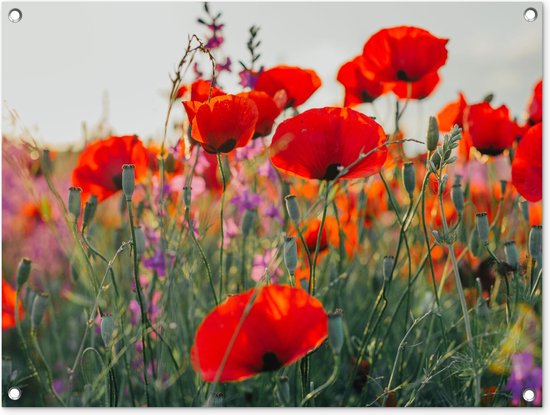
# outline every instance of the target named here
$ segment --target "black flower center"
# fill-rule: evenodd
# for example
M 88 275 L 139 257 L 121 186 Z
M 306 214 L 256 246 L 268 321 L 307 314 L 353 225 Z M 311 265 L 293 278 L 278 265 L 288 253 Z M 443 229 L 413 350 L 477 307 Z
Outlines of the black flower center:
M 325 176 L 321 179 L 329 181 L 335 179 L 340 173 L 341 169 L 343 166 L 341 164 L 337 163 L 333 163 L 328 166 L 325 172 Z
M 234 149 L 234 148 L 236 144 L 236 140 L 234 139 L 230 139 L 226 141 L 219 147 L 218 146 L 217 152 L 227 153 Z
M 401 69 L 397 71 L 396 76 L 399 81 L 411 82 L 409 81 L 411 81 L 404 70 Z
M 282 364 L 277 357 L 275 353 L 271 352 L 268 352 L 264 354 L 262 358 L 263 362 L 262 371 L 273 371 L 278 370 L 281 366 L 282 368 Z

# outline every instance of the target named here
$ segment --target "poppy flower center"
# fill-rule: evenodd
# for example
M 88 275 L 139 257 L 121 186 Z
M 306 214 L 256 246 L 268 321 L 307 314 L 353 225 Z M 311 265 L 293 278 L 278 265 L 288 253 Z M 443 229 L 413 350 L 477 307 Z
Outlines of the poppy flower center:
M 229 152 L 234 149 L 234 148 L 236 144 L 236 140 L 234 139 L 229 139 L 222 144 L 222 145 L 218 147 L 217 152 L 222 152 L 226 153 Z
M 411 81 L 404 70 L 401 69 L 397 71 L 396 76 L 399 81 L 411 82 Z
M 116 189 L 122 189 L 122 173 L 120 173 L 112 177 L 112 181 L 114 184 Z
M 329 181 L 335 179 L 341 171 L 342 165 L 338 163 L 333 163 L 328 166 L 325 172 L 325 176 L 321 179 Z
M 271 352 L 266 352 L 262 357 L 263 362 L 262 371 L 274 371 L 282 367 L 282 364 L 277 357 L 275 353 Z

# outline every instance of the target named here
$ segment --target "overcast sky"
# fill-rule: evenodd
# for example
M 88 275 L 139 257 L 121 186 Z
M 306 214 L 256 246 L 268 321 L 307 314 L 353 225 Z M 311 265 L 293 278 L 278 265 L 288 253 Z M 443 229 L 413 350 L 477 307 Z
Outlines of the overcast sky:
M 3 125 L 7 131 L 5 106 L 17 111 L 23 121 L 45 143 L 59 145 L 78 142 L 81 138 L 81 125 L 83 121 L 93 126 L 101 116 L 104 97 L 108 93 L 110 123 L 118 134 L 136 133 L 145 138 L 160 136 L 166 109 L 166 95 L 170 85 L 168 77 L 182 55 L 189 34 L 205 35 L 204 28 L 196 23 L 196 18 L 203 14 L 202 3 L 94 3 L 3 3 L 2 17 L 3 81 Z M 421 135 L 427 117 L 455 98 L 461 89 L 472 102 L 491 92 L 495 93 L 495 103 L 508 105 L 513 115 L 522 116 L 533 86 L 542 75 L 542 12 L 540 3 L 532 3 L 539 12 L 539 18 L 530 24 L 522 16 L 529 3 L 291 3 L 211 3 L 212 10 L 223 12 L 225 43 L 223 53 L 230 56 L 237 71 L 237 61 L 247 57 L 246 42 L 250 25 L 260 26 L 262 64 L 269 66 L 282 63 L 316 69 L 324 84 L 303 108 L 342 104 L 343 88 L 336 81 L 336 73 L 342 63 L 360 53 L 366 40 L 379 29 L 398 25 L 413 25 L 423 27 L 439 37 L 449 38 L 447 63 L 441 70 L 442 83 L 433 95 L 422 103 L 409 106 L 406 123 L 409 134 Z M 7 12 L 15 6 L 23 11 L 23 20 L 15 25 L 7 21 Z M 237 74 L 222 78 L 222 86 L 231 91 L 237 87 Z M 377 104 L 380 121 L 390 106 L 390 99 L 381 98 Z M 183 117 L 183 110 L 176 106 L 176 116 Z

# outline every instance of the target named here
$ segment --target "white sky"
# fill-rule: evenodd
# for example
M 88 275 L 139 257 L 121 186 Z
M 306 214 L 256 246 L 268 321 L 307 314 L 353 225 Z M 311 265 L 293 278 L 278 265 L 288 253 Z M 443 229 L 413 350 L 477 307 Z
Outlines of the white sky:
M 7 3 L 2 8 L 2 72 L 3 126 L 7 132 L 5 107 L 16 110 L 25 124 L 45 143 L 60 145 L 80 141 L 82 121 L 94 126 L 102 114 L 102 102 L 107 91 L 109 99 L 109 121 L 118 134 L 136 133 L 145 138 L 161 135 L 166 107 L 166 96 L 170 83 L 168 78 L 182 54 L 189 34 L 204 35 L 204 29 L 194 21 L 203 14 L 202 3 L 105 2 L 79 3 Z M 282 63 L 314 68 L 323 80 L 323 86 L 303 108 L 340 104 L 344 90 L 335 79 L 340 64 L 360 53 L 367 38 L 383 27 L 407 24 L 426 28 L 436 36 L 448 38 L 449 59 L 441 71 L 442 83 L 432 96 L 419 105 L 411 105 L 405 121 L 409 134 L 421 135 L 427 118 L 447 102 L 456 99 L 457 90 L 463 90 L 470 101 L 478 100 L 490 92 L 495 92 L 495 103 L 508 105 L 513 115 L 522 116 L 533 86 L 542 75 L 542 10 L 541 3 L 289 3 L 211 3 L 211 10 L 223 12 L 225 39 L 224 54 L 229 55 L 238 69 L 237 61 L 247 57 L 246 42 L 250 25 L 260 26 L 262 64 L 269 66 Z M 524 21 L 523 12 L 530 4 L 539 10 L 539 18 L 533 24 Z M 23 11 L 23 20 L 16 24 L 7 22 L 7 13 L 14 6 Z M 383 98 L 376 104 L 382 122 L 389 107 L 390 100 Z M 236 87 L 239 77 L 221 78 L 223 86 L 230 90 Z M 175 113 L 183 117 L 183 111 L 176 105 Z

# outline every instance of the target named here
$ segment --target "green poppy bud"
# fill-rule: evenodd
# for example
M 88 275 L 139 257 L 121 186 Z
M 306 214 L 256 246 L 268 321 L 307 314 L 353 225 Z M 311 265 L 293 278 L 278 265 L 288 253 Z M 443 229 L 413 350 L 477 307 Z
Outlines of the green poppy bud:
M 283 247 L 284 253 L 284 262 L 288 270 L 290 275 L 294 275 L 297 264 L 297 248 L 296 241 L 294 237 L 286 236 Z
M 451 197 L 454 205 L 458 213 L 461 214 L 464 210 L 464 194 L 461 187 L 460 183 L 456 183 L 452 186 Z
M 31 317 L 31 329 L 34 330 L 39 326 L 42 320 L 45 313 L 46 308 L 49 297 L 48 293 L 42 292 L 37 294 L 34 298 L 32 306 Z
M 404 186 L 409 195 L 412 196 L 414 192 L 416 184 L 415 170 L 413 162 L 409 162 L 404 164 L 403 169 L 403 178 Z
M 538 225 L 532 227 L 529 236 L 529 253 L 531 257 L 538 259 L 542 254 L 542 237 L 543 239 L 542 230 L 542 226 Z
M 97 209 L 98 202 L 97 197 L 96 195 L 91 195 L 87 202 L 86 201 L 83 216 L 83 226 L 87 226 L 92 221 L 94 216 Z
M 299 223 L 300 219 L 300 212 L 297 200 L 296 201 L 296 196 L 291 194 L 286 196 L 285 199 L 286 208 L 289 216 L 293 222 L 298 223 Z
M 517 270 L 519 267 L 519 255 L 515 241 L 509 241 L 504 243 L 504 251 L 506 262 L 513 270 Z
M 16 281 L 18 290 L 23 286 L 28 279 L 31 269 L 31 265 L 32 263 L 30 259 L 26 258 L 22 258 L 18 266 L 17 272 L 17 276 Z
M 101 319 L 100 332 L 101 330 L 101 336 L 103 340 L 105 347 L 107 347 L 110 345 L 115 327 L 114 322 L 112 316 L 103 316 Z
M 144 254 L 146 249 L 146 241 L 144 233 L 141 227 L 136 225 L 135 229 L 136 249 L 137 256 L 141 258 Z
M 127 200 L 131 199 L 135 189 L 135 166 L 132 164 L 126 164 L 122 166 L 122 188 L 125 196 Z
M 81 209 L 81 195 L 82 189 L 78 187 L 69 187 L 68 205 L 68 209 L 69 213 L 73 216 L 74 220 L 77 221 L 80 215 Z
M 341 309 L 337 309 L 332 313 L 328 315 L 328 341 L 332 351 L 335 355 L 340 353 L 344 343 L 343 317 L 343 313 Z
M 484 212 L 476 214 L 476 222 L 478 234 L 481 241 L 484 245 L 488 245 L 489 241 L 489 225 L 487 213 Z
M 395 260 L 394 256 L 385 256 L 383 260 L 383 272 L 384 280 L 387 284 L 391 279 L 394 266 Z
M 426 142 L 428 151 L 434 151 L 437 147 L 439 140 L 439 130 L 437 120 L 435 116 L 430 116 L 429 120 L 429 124 L 426 138 Z

